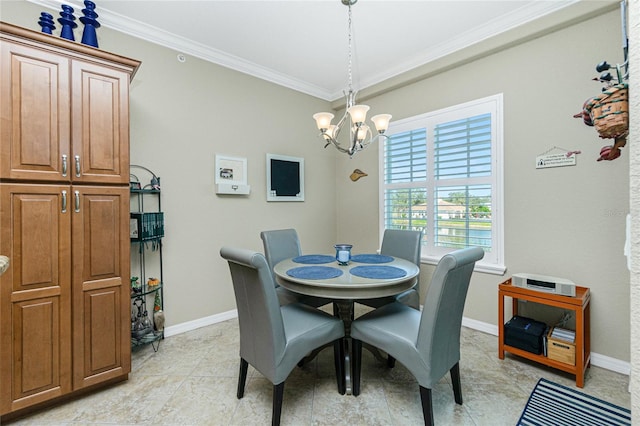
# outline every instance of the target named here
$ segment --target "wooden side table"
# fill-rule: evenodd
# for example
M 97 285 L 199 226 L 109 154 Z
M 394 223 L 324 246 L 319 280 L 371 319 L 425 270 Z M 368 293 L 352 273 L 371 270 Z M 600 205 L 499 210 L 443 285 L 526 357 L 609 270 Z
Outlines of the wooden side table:
M 504 359 L 504 353 L 508 352 L 575 375 L 577 387 L 584 388 L 584 373 L 590 365 L 590 288 L 576 286 L 576 296 L 572 297 L 543 292 L 514 286 L 510 278 L 499 285 L 498 306 L 499 312 L 498 327 L 499 347 L 498 354 L 500 359 Z M 523 300 L 573 311 L 575 315 L 576 336 L 575 341 L 575 365 L 566 364 L 555 360 L 504 344 L 504 298 L 509 296 L 512 300 L 512 312 L 514 316 L 518 314 L 518 300 Z

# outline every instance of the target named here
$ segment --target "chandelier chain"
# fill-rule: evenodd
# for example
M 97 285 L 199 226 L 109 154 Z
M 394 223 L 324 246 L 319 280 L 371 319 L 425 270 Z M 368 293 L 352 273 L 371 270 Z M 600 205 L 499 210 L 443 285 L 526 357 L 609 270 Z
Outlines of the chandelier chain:
M 348 82 L 349 90 L 351 93 L 353 89 L 352 86 L 352 16 L 351 3 L 348 6 Z

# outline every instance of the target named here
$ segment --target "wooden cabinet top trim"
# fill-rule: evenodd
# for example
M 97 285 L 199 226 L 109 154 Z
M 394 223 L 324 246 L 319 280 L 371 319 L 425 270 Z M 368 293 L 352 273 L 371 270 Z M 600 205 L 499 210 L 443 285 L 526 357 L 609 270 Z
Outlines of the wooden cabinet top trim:
M 88 57 L 95 58 L 117 64 L 129 69 L 132 79 L 141 64 L 140 61 L 115 54 L 90 46 L 68 40 L 44 33 L 35 31 L 4 22 L 0 21 L 0 34 L 1 38 L 18 39 L 46 44 L 46 45 L 63 49 L 67 55 L 81 59 Z

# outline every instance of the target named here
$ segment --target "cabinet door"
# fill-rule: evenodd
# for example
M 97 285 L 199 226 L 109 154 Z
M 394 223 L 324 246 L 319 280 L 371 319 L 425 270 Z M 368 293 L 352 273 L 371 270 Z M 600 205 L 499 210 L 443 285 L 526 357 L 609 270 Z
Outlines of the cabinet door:
M 114 187 L 73 186 L 72 240 L 73 244 L 73 362 L 74 390 L 128 374 L 131 365 L 130 350 L 130 285 L 129 272 L 130 268 L 129 217 L 129 189 Z
M 70 145 L 69 62 L 68 58 L 38 49 L 16 44 L 3 40 L 0 44 L 0 163 L 0 178 L 41 180 L 39 181 L 65 180 L 64 161 L 63 156 L 66 156 L 66 164 L 70 165 Z
M 0 278 L 0 414 L 16 410 L 63 395 L 71 390 L 71 348 L 70 213 L 64 211 L 63 192 L 68 194 L 69 186 L 47 185 L 17 185 L 1 183 L 0 188 L 0 252 L 10 257 L 10 267 Z
M 73 182 L 110 183 L 128 184 L 129 177 L 129 73 L 76 60 L 72 64 L 72 133 L 73 157 L 72 178 Z

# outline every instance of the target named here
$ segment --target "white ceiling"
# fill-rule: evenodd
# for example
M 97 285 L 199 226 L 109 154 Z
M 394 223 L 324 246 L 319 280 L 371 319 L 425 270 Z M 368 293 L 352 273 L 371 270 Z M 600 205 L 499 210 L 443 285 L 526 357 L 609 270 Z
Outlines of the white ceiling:
M 194 56 L 330 101 L 340 98 L 348 82 L 348 8 L 338 0 L 296 0 L 280 1 L 270 0 L 148 1 L 94 0 L 101 25 L 112 28 L 174 49 L 188 58 Z M 353 27 L 353 89 L 360 90 L 478 42 L 529 22 L 548 17 L 580 0 L 563 0 L 439 1 L 433 0 L 360 0 L 352 7 Z M 83 3 L 78 0 L 29 0 L 59 11 L 61 3 L 73 5 L 76 17 L 82 16 Z M 75 38 L 81 38 L 81 31 L 78 27 Z

